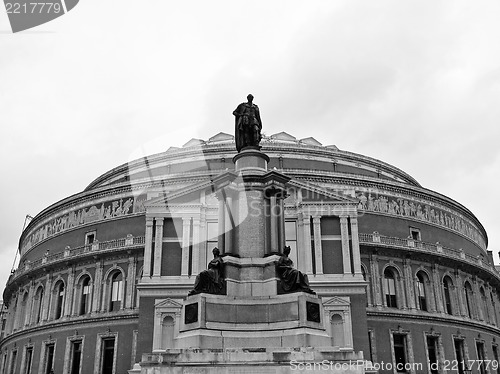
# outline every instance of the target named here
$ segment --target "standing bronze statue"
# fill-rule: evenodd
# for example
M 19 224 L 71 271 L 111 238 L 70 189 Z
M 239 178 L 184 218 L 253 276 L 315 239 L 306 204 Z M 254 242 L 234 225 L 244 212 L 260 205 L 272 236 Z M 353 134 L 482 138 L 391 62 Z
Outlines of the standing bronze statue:
M 316 293 L 309 287 L 309 283 L 307 275 L 302 273 L 298 270 L 293 267 L 293 262 L 288 256 L 291 250 L 290 246 L 285 246 L 284 250 L 282 255 L 278 261 L 277 265 L 277 269 L 281 282 L 282 289 L 287 293 L 301 291 L 309 293 L 314 294 Z
M 259 109 L 257 105 L 253 104 L 253 95 L 250 93 L 247 97 L 248 102 L 239 104 L 237 108 L 232 112 L 235 117 L 235 134 L 236 148 L 239 153 L 245 146 L 254 146 L 258 147 L 261 140 L 261 134 L 262 124 Z
M 219 294 L 224 294 L 224 277 L 223 260 L 217 247 L 215 247 L 212 252 L 214 256 L 213 261 L 212 259 L 208 265 L 208 269 L 200 272 L 197 276 L 195 280 L 194 288 L 189 293 L 189 295 L 192 295 L 200 293 Z

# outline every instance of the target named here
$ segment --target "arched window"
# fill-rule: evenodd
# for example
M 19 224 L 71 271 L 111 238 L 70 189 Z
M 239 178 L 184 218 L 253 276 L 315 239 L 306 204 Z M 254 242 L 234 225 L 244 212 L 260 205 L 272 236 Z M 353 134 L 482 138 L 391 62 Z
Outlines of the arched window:
M 384 272 L 384 290 L 386 299 L 386 303 L 387 307 L 390 307 L 397 308 L 396 285 L 395 275 L 393 271 L 390 269 L 386 269 Z
M 427 277 L 424 272 L 420 271 L 417 274 L 416 278 L 417 298 L 417 308 L 423 311 L 427 311 L 428 310 L 426 293 L 426 288 L 425 284 Z
M 37 290 L 35 294 L 34 307 L 34 321 L 35 323 L 39 323 L 41 321 L 43 309 L 43 304 L 44 292 L 43 287 L 40 286 Z
M 490 320 L 489 310 L 488 305 L 488 301 L 486 296 L 485 291 L 483 287 L 481 287 L 480 290 L 481 297 L 482 301 L 483 317 L 483 318 L 485 322 L 489 322 Z
M 63 282 L 61 281 L 60 281 L 56 284 L 55 289 L 55 302 L 54 319 L 59 319 L 62 317 L 63 313 L 64 300 L 65 292 L 65 287 Z
M 111 275 L 111 285 L 110 289 L 111 293 L 109 311 L 116 311 L 120 310 L 122 306 L 123 290 L 123 278 L 121 272 L 117 271 Z
M 445 276 L 443 280 L 444 300 L 446 313 L 452 315 L 453 313 L 452 300 L 451 296 L 453 284 L 451 279 L 449 276 Z
M 81 284 L 80 293 L 80 300 L 79 315 L 82 315 L 90 313 L 91 309 L 91 292 L 90 277 L 88 276 L 84 276 L 81 281 L 80 286 Z
M 464 285 L 465 291 L 465 297 L 466 301 L 467 315 L 469 318 L 473 318 L 473 312 L 472 308 L 473 294 L 472 288 L 469 282 L 465 282 L 465 287 Z

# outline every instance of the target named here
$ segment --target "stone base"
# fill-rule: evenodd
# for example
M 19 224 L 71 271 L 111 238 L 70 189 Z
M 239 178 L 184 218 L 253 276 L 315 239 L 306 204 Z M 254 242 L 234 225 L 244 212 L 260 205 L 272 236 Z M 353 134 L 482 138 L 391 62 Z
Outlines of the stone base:
M 181 315 L 181 323 L 178 336 L 175 340 L 175 348 L 216 348 L 221 349 L 239 347 L 243 348 L 327 346 L 331 345 L 331 339 L 325 330 L 323 321 L 325 317 L 321 301 L 317 296 L 301 292 L 289 294 L 263 297 L 251 297 L 239 298 L 219 295 L 201 294 L 190 296 L 185 300 Z
M 256 172 L 260 174 L 267 171 L 267 165 L 270 160 L 268 156 L 260 151 L 260 147 L 250 147 L 250 146 L 242 149 L 237 155 L 233 157 L 233 161 L 235 164 L 235 171 L 251 171 Z
M 318 347 L 314 348 L 249 349 L 170 349 L 162 353 L 143 355 L 141 365 L 141 374 L 183 374 L 194 373 L 211 374 L 248 373 L 257 374 L 274 373 L 279 374 L 303 372 L 323 372 L 349 374 L 364 374 L 369 366 L 369 362 L 364 361 L 362 352 L 356 353 Z

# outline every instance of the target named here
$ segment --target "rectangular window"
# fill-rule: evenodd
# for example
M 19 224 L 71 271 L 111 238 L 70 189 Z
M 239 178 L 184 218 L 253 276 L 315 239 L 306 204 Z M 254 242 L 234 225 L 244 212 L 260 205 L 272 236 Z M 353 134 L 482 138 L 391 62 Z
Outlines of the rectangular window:
M 15 373 L 17 357 L 17 350 L 16 350 L 12 352 L 10 364 L 10 368 L 9 372 L 10 374 L 14 374 Z
M 24 369 L 23 374 L 30 374 L 32 373 L 31 368 L 32 364 L 33 352 L 33 347 L 27 347 L 25 353 L 24 365 Z
M 78 374 L 80 373 L 80 369 L 82 353 L 82 341 L 72 341 L 71 344 L 71 351 L 70 374 Z
M 431 374 L 437 374 L 439 373 L 438 366 L 439 348 L 438 343 L 438 337 L 434 336 L 427 336 L 426 338 L 429 369 Z
M 466 363 L 465 356 L 464 343 L 462 339 L 459 339 L 455 338 L 454 341 L 454 345 L 456 358 L 458 365 L 458 373 L 460 374 L 464 374 L 464 370 L 468 370 L 467 361 Z
M 85 245 L 91 245 L 96 239 L 96 231 L 92 231 L 85 234 Z
M 53 344 L 47 344 L 45 347 L 45 362 L 43 374 L 50 374 L 50 372 L 53 368 L 54 353 L 55 349 L 55 345 Z
M 410 237 L 414 240 L 421 241 L 421 236 L 420 229 L 412 227 L 410 227 Z
M 484 346 L 484 342 L 476 341 L 477 358 L 479 363 L 478 365 L 480 374 L 486 374 L 485 356 Z
M 396 372 L 406 372 L 405 366 L 407 362 L 407 348 L 406 335 L 402 334 L 393 334 L 393 343 L 394 355 L 396 367 Z
M 102 358 L 101 365 L 102 369 L 101 374 L 113 374 L 114 358 L 115 338 L 104 338 L 102 345 Z

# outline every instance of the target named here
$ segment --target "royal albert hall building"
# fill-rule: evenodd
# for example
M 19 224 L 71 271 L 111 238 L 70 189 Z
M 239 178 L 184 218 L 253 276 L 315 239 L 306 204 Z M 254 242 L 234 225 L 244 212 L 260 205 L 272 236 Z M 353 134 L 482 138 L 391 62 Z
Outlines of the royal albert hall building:
M 263 138 L 261 151 L 269 156 L 268 168 L 289 177 L 286 199 L 278 207 L 284 210 L 284 242 L 292 248 L 291 256 L 296 267 L 308 276 L 311 287 L 321 297 L 331 345 L 341 351 L 362 352 L 364 359 L 380 365 L 374 369 L 380 373 L 497 373 L 500 338 L 499 315 L 500 276 L 487 249 L 487 234 L 478 219 L 464 206 L 440 193 L 427 189 L 402 170 L 370 157 L 323 145 L 313 138 L 298 139 L 284 132 Z M 6 374 L 20 373 L 59 374 L 125 374 L 149 354 L 175 348 L 182 302 L 193 287 L 195 276 L 206 267 L 214 247 L 221 245 L 218 230 L 229 222 L 220 206 L 225 203 L 213 190 L 213 178 L 224 172 L 234 170 L 235 145 L 233 136 L 221 132 L 207 140 L 193 139 L 184 145 L 119 166 L 98 177 L 83 191 L 53 204 L 34 217 L 20 237 L 20 263 L 9 279 L 3 294 L 6 311 L 6 322 L 0 346 L 0 372 Z

